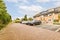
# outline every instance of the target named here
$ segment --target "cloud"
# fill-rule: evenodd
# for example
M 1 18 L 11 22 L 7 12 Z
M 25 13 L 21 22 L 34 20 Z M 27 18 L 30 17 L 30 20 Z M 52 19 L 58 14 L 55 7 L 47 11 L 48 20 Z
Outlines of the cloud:
M 6 1 L 11 2 L 18 3 L 19 1 L 24 2 L 28 2 L 28 0 L 8 0 Z
M 60 2 L 57 2 L 53 4 L 57 7 L 60 6 Z
M 47 3 L 45 2 L 50 2 L 50 0 L 36 0 L 36 2 L 42 2 Z
M 55 7 L 59 7 L 60 5 L 60 0 L 52 0 L 54 1 L 54 5 Z
M 16 17 L 13 15 L 14 18 L 19 17 L 20 17 L 22 13 L 23 15 L 26 14 L 29 16 L 31 16 L 35 15 L 35 14 L 45 10 L 44 6 L 43 8 L 42 5 L 35 5 L 40 3 L 38 2 L 44 3 L 52 1 L 50 0 L 31 0 L 33 1 L 25 0 L 7 0 L 7 2 L 8 2 L 12 3 L 10 2 L 17 3 L 16 5 L 19 7 L 15 7 L 14 8 L 9 6 L 9 8 L 15 9 L 16 8 L 17 8 L 15 12 L 16 14 L 19 13 L 21 13 L 16 16 Z M 13 5 L 14 6 L 14 3 Z M 11 13 L 12 13 L 12 12 L 11 11 Z M 13 13 L 14 13 L 14 12 L 13 11 Z M 18 15 L 19 15 L 20 16 L 18 16 Z M 12 5 L 11 5 L 11 6 L 12 6 Z
M 54 1 L 59 2 L 60 0 L 51 0 Z
M 43 8 L 40 6 L 32 5 L 30 6 L 19 6 L 19 8 L 27 11 L 41 11 Z
M 6 0 L 9 2 L 15 2 L 16 3 L 20 1 L 23 2 L 28 2 L 30 0 Z M 40 2 L 44 2 L 45 3 L 46 2 L 50 2 L 52 0 L 34 0 L 32 1 Z
M 13 2 L 17 3 L 19 1 L 17 0 L 5 0 L 9 2 Z
M 42 11 L 43 11 L 44 8 L 40 6 L 34 5 L 28 6 L 24 5 L 26 6 L 19 6 L 20 11 L 18 12 L 25 14 L 26 14 L 31 17 L 32 16 Z

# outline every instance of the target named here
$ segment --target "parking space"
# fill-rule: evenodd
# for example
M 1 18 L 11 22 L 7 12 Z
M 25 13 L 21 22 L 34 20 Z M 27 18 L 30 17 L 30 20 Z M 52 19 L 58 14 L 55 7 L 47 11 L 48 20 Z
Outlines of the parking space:
M 60 25 L 38 25 L 35 27 L 46 29 L 53 31 L 55 31 L 60 28 Z

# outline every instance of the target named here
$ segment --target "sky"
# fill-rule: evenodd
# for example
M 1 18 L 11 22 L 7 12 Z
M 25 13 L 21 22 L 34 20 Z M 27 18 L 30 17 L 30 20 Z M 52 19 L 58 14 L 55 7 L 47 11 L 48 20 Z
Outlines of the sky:
M 12 16 L 12 19 L 20 18 L 24 17 L 24 16 L 26 13 L 28 17 L 32 17 L 38 13 L 42 11 L 44 11 L 51 8 L 59 7 L 60 5 L 60 0 L 4 0 L 5 3 L 9 14 Z

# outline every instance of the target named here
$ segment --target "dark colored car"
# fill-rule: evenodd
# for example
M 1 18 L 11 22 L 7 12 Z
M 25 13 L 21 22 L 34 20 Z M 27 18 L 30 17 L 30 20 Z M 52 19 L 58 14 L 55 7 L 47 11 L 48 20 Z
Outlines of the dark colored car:
M 41 23 L 41 21 L 33 20 L 35 21 L 33 21 L 26 23 L 26 25 L 30 25 L 31 26 L 36 25 L 40 25 Z

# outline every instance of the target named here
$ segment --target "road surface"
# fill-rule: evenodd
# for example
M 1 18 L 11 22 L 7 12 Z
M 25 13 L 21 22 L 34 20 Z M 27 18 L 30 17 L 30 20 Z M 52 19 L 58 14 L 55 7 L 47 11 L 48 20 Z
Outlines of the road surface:
M 9 24 L 7 27 L 0 31 L 0 40 L 60 40 L 60 33 L 47 30 L 35 27 L 25 25 L 17 23 L 12 23 L 14 24 Z

